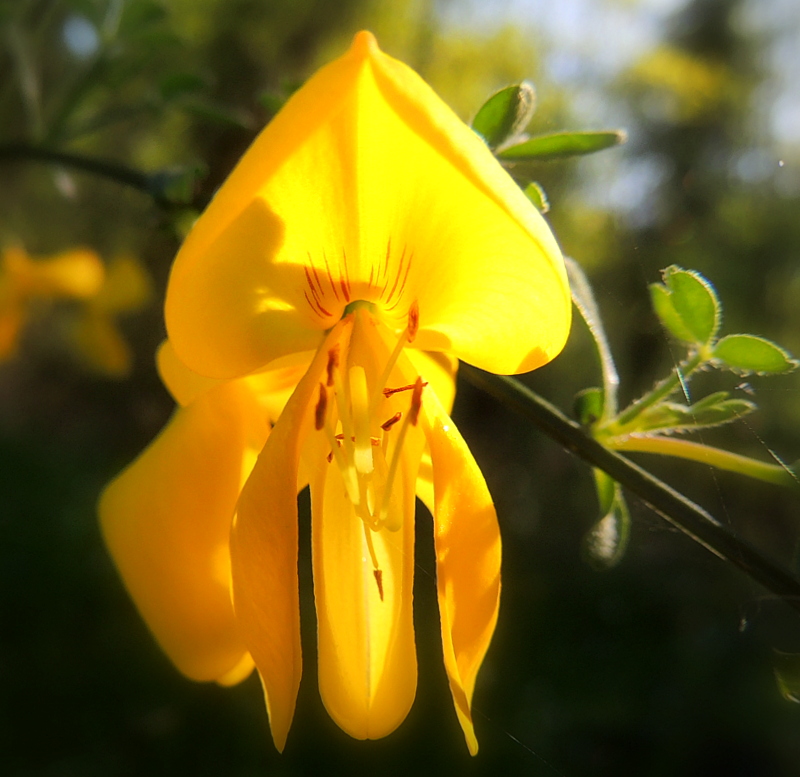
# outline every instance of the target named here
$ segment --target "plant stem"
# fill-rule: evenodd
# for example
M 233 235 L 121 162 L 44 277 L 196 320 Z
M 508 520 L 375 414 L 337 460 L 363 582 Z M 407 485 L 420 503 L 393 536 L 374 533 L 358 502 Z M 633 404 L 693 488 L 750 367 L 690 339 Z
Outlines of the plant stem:
M 150 196 L 158 206 L 167 209 L 194 208 L 201 211 L 208 203 L 197 196 L 192 202 L 176 201 L 164 196 L 161 190 L 161 183 L 159 173 L 149 174 L 112 161 L 20 143 L 8 143 L 0 145 L 0 163 L 7 161 L 35 161 L 55 164 L 79 170 L 100 176 L 138 190 Z
M 608 427 L 611 434 L 619 434 L 624 426 L 633 420 L 644 410 L 671 394 L 679 387 L 685 383 L 686 378 L 690 375 L 707 360 L 705 353 L 698 351 L 694 356 L 682 364 L 675 367 L 668 377 L 657 384 L 651 391 L 629 405 Z
M 560 410 L 515 379 L 489 374 L 463 363 L 459 373 L 474 385 L 492 395 L 506 406 L 533 422 L 547 435 L 636 494 L 658 514 L 719 557 L 732 563 L 754 580 L 785 601 L 791 607 L 800 613 L 800 581 L 789 572 L 763 555 L 760 551 L 719 522 L 702 508 L 637 465 L 593 439 L 577 424 L 566 417 Z
M 613 450 L 652 453 L 666 455 L 704 463 L 720 469 L 744 475 L 770 483 L 789 487 L 800 485 L 798 478 L 788 467 L 761 461 L 689 440 L 653 435 L 651 436 L 631 436 L 606 438 L 603 443 Z

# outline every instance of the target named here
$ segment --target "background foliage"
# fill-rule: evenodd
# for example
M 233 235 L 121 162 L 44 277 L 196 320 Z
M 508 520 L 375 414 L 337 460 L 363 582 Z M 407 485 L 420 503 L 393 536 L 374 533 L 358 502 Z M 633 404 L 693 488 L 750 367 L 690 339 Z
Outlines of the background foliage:
M 341 52 L 356 29 L 372 28 L 385 50 L 413 65 L 466 120 L 495 88 L 526 78 L 536 83 L 538 102 L 532 132 L 626 126 L 631 142 L 590 159 L 542 163 L 536 171 L 553 205 L 549 218 L 566 252 L 580 261 L 591 278 L 623 379 L 623 402 L 641 393 L 672 366 L 672 346 L 651 310 L 647 288 L 669 264 L 695 268 L 713 281 L 726 306 L 725 332 L 753 331 L 800 353 L 800 123 L 789 77 L 800 65 L 786 46 L 800 31 L 793 3 L 779 0 L 607 0 L 591 3 L 339 0 L 3 0 L 0 11 L 0 243 L 20 243 L 36 256 L 88 244 L 108 261 L 124 253 L 139 257 L 154 280 L 152 304 L 119 320 L 135 358 L 128 378 L 117 381 L 87 369 L 69 346 L 69 303 L 50 310 L 27 326 L 18 356 L 0 365 L 0 774 L 62 777 L 69 775 L 503 774 L 800 775 L 800 708 L 780 695 L 773 673 L 775 650 L 800 653 L 798 616 L 631 499 L 633 525 L 629 551 L 617 568 L 598 574 L 581 557 L 582 537 L 598 516 L 590 470 L 468 383 L 461 386 L 454 413 L 495 495 L 505 540 L 504 595 L 499 626 L 475 696 L 480 755 L 469 759 L 451 708 L 438 643 L 429 518 L 420 517 L 415 601 L 421 674 L 417 702 L 400 730 L 384 741 L 357 743 L 338 730 L 323 711 L 314 682 L 314 622 L 304 622 L 306 665 L 295 722 L 282 757 L 269 742 L 260 688 L 254 678 L 232 690 L 186 682 L 167 663 L 142 625 L 101 544 L 93 508 L 100 488 L 153 438 L 173 409 L 154 372 L 152 353 L 164 334 L 161 307 L 166 276 L 192 205 L 205 202 L 286 95 L 321 63 Z M 685 462 L 639 459 L 779 561 L 798 572 L 798 494 Z M 789 461 L 800 457 L 798 376 L 742 380 L 710 371 L 697 379 L 698 392 L 726 389 L 762 408 L 736 427 L 707 431 L 703 438 L 769 461 L 772 451 Z M 599 377 L 588 334 L 578 321 L 564 356 L 525 380 L 562 407 Z M 188 203 L 186 208 L 159 208 L 150 196 L 112 180 L 27 158 L 31 145 L 98 157 L 148 172 L 155 194 Z M 311 604 L 309 549 L 302 547 L 303 598 Z

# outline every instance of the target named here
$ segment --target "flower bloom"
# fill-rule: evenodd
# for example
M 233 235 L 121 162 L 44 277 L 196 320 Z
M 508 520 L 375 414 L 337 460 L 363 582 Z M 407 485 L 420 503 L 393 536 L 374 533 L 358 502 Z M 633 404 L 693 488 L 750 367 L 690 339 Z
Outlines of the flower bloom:
M 196 677 L 235 680 L 245 654 L 252 659 L 262 679 L 274 742 L 282 750 L 291 723 L 301 672 L 297 547 L 297 492 L 308 483 L 311 492 L 313 573 L 317 615 L 320 694 L 329 713 L 344 730 L 356 738 L 384 737 L 403 721 L 415 696 L 417 675 L 412 614 L 415 496 L 422 498 L 433 514 L 443 655 L 456 710 L 471 753 L 478 751 L 470 711 L 476 677 L 495 627 L 500 587 L 500 538 L 493 504 L 479 469 L 449 416 L 455 356 L 494 373 L 517 373 L 537 368 L 561 351 L 570 325 L 570 296 L 560 252 L 546 224 L 483 144 L 408 67 L 382 54 L 370 33 L 359 33 L 348 53 L 313 75 L 255 141 L 192 230 L 174 263 L 167 293 L 166 318 L 171 347 L 188 370 L 219 381 L 211 391 L 230 391 L 286 365 L 303 371 L 237 496 L 233 473 L 223 512 L 228 511 L 229 549 L 218 521 L 216 542 L 229 564 L 217 581 L 231 581 L 233 609 L 215 588 L 234 648 Z M 170 613 L 194 605 L 199 638 L 215 630 L 198 603 L 183 601 L 190 591 L 167 590 L 144 569 L 153 554 L 163 569 L 174 562 L 155 539 L 162 519 L 180 532 L 200 532 L 204 511 L 179 519 L 164 512 L 193 508 L 215 479 L 213 448 L 185 447 L 177 433 L 164 448 L 162 469 L 155 462 L 125 489 L 112 484 L 101 506 L 104 530 L 122 573 L 157 635 L 170 630 Z M 176 499 L 137 533 L 139 503 L 149 475 Z M 203 654 L 174 632 L 173 659 L 185 650 L 202 664 Z M 208 575 L 207 541 L 202 562 L 189 576 Z M 113 540 L 121 524 L 128 526 L 125 542 Z M 181 485 L 169 484 L 163 470 L 170 468 Z
M 10 246 L 0 254 L 0 362 L 12 356 L 16 349 L 21 331 L 38 304 L 64 299 L 85 300 L 98 293 L 104 281 L 104 269 L 102 261 L 94 251 L 86 248 L 71 249 L 45 258 L 32 258 L 19 246 Z

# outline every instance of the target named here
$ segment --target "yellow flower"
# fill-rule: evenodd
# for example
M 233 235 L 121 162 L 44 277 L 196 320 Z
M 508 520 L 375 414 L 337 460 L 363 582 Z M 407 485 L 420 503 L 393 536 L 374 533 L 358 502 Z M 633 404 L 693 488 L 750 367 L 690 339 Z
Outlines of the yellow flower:
M 270 423 L 276 419 L 302 373 L 303 365 L 278 369 L 232 381 L 213 381 L 191 373 L 176 357 L 168 342 L 157 353 L 160 376 L 179 405 L 168 425 L 140 456 L 107 487 L 100 501 L 99 510 L 104 538 L 135 603 L 161 646 L 180 671 L 194 680 L 233 684 L 247 677 L 254 665 L 236 627 L 230 592 L 229 534 L 236 501 L 269 432 Z
M 119 256 L 109 262 L 104 282 L 96 294 L 86 301 L 76 316 L 69 331 L 70 337 L 84 363 L 93 369 L 110 377 L 123 378 L 130 374 L 133 357 L 130 348 L 120 332 L 116 322 L 117 317 L 142 309 L 152 298 L 152 283 L 149 275 L 140 261 L 131 256 Z
M 220 381 L 188 406 L 143 456 L 125 488 L 113 483 L 101 506 L 106 537 L 137 603 L 175 662 L 195 649 L 180 634 L 171 648 L 167 644 L 174 613 L 185 609 L 203 640 L 215 629 L 191 587 L 209 570 L 209 546 L 221 548 L 218 602 L 222 631 L 241 640 L 227 646 L 224 658 L 193 676 L 226 680 L 248 652 L 261 676 L 275 745 L 282 750 L 291 724 L 301 672 L 297 554 L 297 492 L 310 484 L 320 693 L 328 712 L 343 729 L 358 739 L 384 737 L 404 720 L 416 692 L 416 665 L 412 612 L 415 493 L 433 513 L 443 657 L 455 705 L 471 753 L 478 751 L 470 711 L 476 676 L 494 630 L 500 589 L 500 539 L 494 507 L 479 469 L 449 417 L 455 357 L 497 373 L 533 370 L 559 353 L 569 332 L 570 296 L 560 252 L 547 225 L 481 142 L 409 68 L 382 53 L 370 33 L 358 33 L 349 52 L 314 75 L 255 141 L 188 236 L 174 264 L 167 293 L 165 322 L 177 358 L 196 374 Z M 236 499 L 238 466 L 232 464 L 227 495 L 215 508 L 214 539 L 202 537 L 194 547 L 204 548 L 196 573 L 170 569 L 189 561 L 171 556 L 193 532 L 203 532 L 221 455 L 237 463 L 262 440 L 232 443 L 221 428 L 202 444 L 172 427 L 211 392 L 230 392 L 288 363 L 304 371 Z M 207 429 L 241 400 L 228 396 L 191 428 Z M 159 486 L 154 517 L 139 515 L 149 477 Z M 189 576 L 189 586 L 164 586 L 172 573 Z M 229 558 L 233 609 L 224 600 Z M 236 504 L 228 551 L 224 532 Z M 170 527 L 159 545 L 160 521 Z
M 95 252 L 86 248 L 75 248 L 46 258 L 33 258 L 17 245 L 5 249 L 0 257 L 0 361 L 12 356 L 15 352 L 20 334 L 26 322 L 35 311 L 37 305 L 60 299 L 72 299 L 85 300 L 97 293 L 103 283 L 104 271 L 102 262 Z

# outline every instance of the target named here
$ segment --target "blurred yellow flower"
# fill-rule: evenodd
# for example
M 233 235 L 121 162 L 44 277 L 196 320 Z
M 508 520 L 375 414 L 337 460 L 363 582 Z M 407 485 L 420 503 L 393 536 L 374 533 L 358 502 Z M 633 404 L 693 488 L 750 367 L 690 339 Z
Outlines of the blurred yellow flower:
M 556 356 L 567 338 L 571 298 L 559 249 L 544 221 L 482 143 L 408 67 L 382 53 L 370 33 L 359 33 L 348 53 L 315 74 L 255 141 L 188 236 L 173 266 L 165 308 L 173 362 L 196 374 L 185 399 L 201 391 L 132 467 L 110 486 L 101 503 L 101 519 L 111 551 L 136 601 L 167 652 L 189 676 L 226 682 L 240 678 L 250 655 L 261 676 L 275 745 L 282 750 L 292 720 L 301 671 L 297 555 L 297 492 L 310 484 L 320 692 L 328 712 L 345 731 L 358 738 L 382 738 L 403 722 L 416 693 L 416 672 L 412 606 L 415 493 L 427 503 L 434 517 L 438 593 L 445 664 L 458 717 L 472 753 L 477 751 L 470 710 L 476 676 L 495 628 L 500 587 L 500 539 L 494 507 L 481 473 L 449 416 L 456 356 L 491 372 L 528 372 Z M 250 380 L 268 381 L 276 368 L 294 369 L 297 384 L 271 431 L 249 414 Z M 196 592 L 216 575 L 215 601 Z M 252 470 L 241 463 L 263 444 Z M 219 486 L 223 461 L 227 467 L 225 498 Z M 230 578 L 234 606 L 225 598 Z
M 104 281 L 100 289 L 81 306 L 69 330 L 70 337 L 85 365 L 110 377 L 126 377 L 130 372 L 132 365 L 132 356 L 130 348 L 117 327 L 116 318 L 140 310 L 148 304 L 153 296 L 152 283 L 149 275 L 139 260 L 131 256 L 120 256 L 109 262 Z
M 75 248 L 49 257 L 33 258 L 17 245 L 5 249 L 0 256 L 0 361 L 13 356 L 17 349 L 21 332 L 28 321 L 54 302 L 68 300 L 73 303 L 68 316 L 61 321 L 64 337 L 85 366 L 111 377 L 124 377 L 129 374 L 132 361 L 130 349 L 117 327 L 116 317 L 141 309 L 152 299 L 152 285 L 149 275 L 137 259 L 127 256 L 115 258 L 105 267 L 97 253 L 87 248 Z
M 27 322 L 39 307 L 55 300 L 64 299 L 85 300 L 98 293 L 103 283 L 104 277 L 103 263 L 94 251 L 86 248 L 71 249 L 49 257 L 37 258 L 31 257 L 20 246 L 9 246 L 0 254 L 0 362 L 15 354 L 21 332 Z

